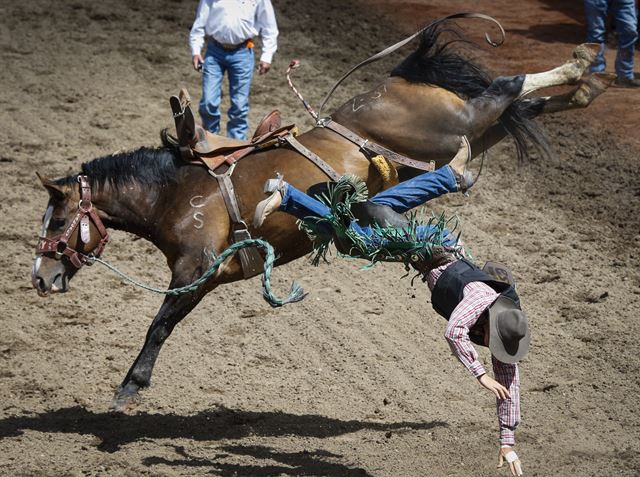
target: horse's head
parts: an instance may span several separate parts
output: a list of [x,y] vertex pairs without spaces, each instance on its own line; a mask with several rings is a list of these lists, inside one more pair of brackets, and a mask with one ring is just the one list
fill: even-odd
[[46,296],[51,293],[68,291],[69,281],[91,256],[99,256],[108,240],[107,232],[91,202],[91,189],[87,176],[78,176],[76,181],[51,181],[38,176],[49,193],[50,198],[43,218],[43,222],[32,271],[32,283],[40,296]]

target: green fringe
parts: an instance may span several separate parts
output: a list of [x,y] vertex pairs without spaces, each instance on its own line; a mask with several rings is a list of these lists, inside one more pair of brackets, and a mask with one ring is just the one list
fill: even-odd
[[[347,256],[369,260],[369,267],[380,261],[402,262],[406,265],[417,262],[423,262],[431,259],[434,247],[444,247],[459,255],[458,241],[460,236],[459,223],[456,217],[447,219],[444,214],[438,216],[432,215],[426,222],[417,220],[415,213],[409,214],[409,225],[404,228],[372,226],[372,237],[363,237],[349,226],[355,218],[351,211],[351,204],[366,201],[368,196],[366,185],[360,178],[352,175],[345,175],[333,184],[329,184],[328,193],[315,197],[328,207],[332,213],[327,217],[310,216],[298,221],[298,227],[305,232],[313,243],[314,248],[311,258],[312,264],[316,266],[322,261],[326,262],[329,251],[336,238],[343,244],[347,244],[349,249]],[[424,225],[430,226],[434,229],[430,235],[419,240],[417,234],[417,227]],[[454,246],[445,246],[444,242],[457,234]],[[323,230],[325,223],[333,233],[329,234]],[[447,229],[450,234],[444,234]]]

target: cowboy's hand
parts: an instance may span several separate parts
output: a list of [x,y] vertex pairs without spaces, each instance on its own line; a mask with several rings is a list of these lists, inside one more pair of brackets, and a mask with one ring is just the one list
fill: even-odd
[[505,459],[509,465],[512,476],[518,477],[523,475],[522,467],[521,462],[519,458],[515,452],[512,447],[501,447],[499,455],[499,461],[498,468],[501,468],[504,464]]
[[271,64],[263,61],[260,61],[258,67],[258,71],[259,75],[262,75],[266,73],[270,70],[271,66]]
[[494,393],[497,398],[502,400],[510,398],[510,394],[508,390],[502,385],[492,378],[486,374],[482,374],[478,379],[479,383],[488,390]]
[[193,55],[192,60],[193,66],[196,71],[199,71],[201,67],[201,65],[205,62],[200,54],[195,54],[197,55]]

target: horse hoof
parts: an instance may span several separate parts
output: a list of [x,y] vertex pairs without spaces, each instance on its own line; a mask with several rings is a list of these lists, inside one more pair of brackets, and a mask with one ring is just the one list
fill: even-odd
[[580,85],[575,92],[570,101],[577,107],[586,107],[597,97],[606,91],[616,78],[616,74],[606,73],[595,73],[585,77],[581,80]]
[[601,72],[597,73],[590,74],[588,81],[598,85],[598,86],[604,90],[611,86],[617,77],[617,75],[613,73],[608,73]]
[[575,48],[573,52],[573,57],[578,60],[584,63],[585,68],[590,65],[595,60],[600,49],[600,45],[596,43],[583,43]]
[[110,411],[125,413],[134,409],[140,403],[141,399],[138,393],[138,387],[128,386],[118,388],[115,394],[110,407]]

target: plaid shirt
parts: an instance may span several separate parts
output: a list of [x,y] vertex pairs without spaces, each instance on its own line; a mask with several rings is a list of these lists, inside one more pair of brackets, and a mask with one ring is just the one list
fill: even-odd
[[[487,285],[481,282],[473,282],[466,285],[463,291],[463,299],[454,310],[449,318],[445,334],[446,338],[453,353],[468,370],[477,378],[486,373],[485,369],[478,359],[478,355],[471,342],[469,335],[470,330],[493,302],[498,298],[499,294]],[[517,364],[508,364],[500,362],[492,356],[492,361],[495,379],[509,391],[511,398],[503,400],[497,399],[497,412],[500,429],[500,439],[501,445],[513,446],[515,442],[515,430],[520,421],[520,389],[519,376]],[[445,269],[456,262],[453,262],[431,270],[427,277],[428,287],[432,290]]]

